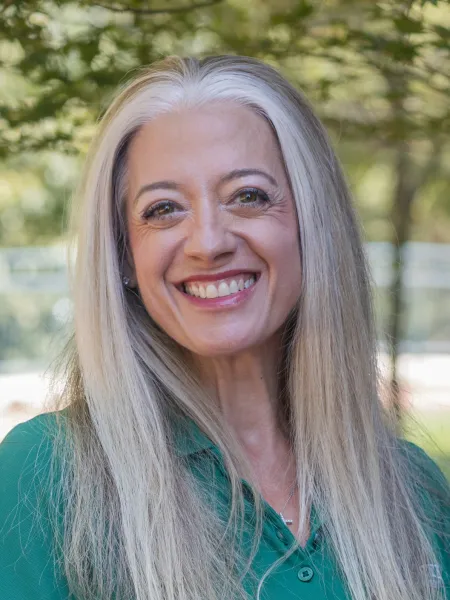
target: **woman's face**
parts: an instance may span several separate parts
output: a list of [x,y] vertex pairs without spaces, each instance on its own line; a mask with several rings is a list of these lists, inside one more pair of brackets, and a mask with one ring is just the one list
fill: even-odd
[[131,143],[128,157],[129,187],[127,202],[128,231],[135,280],[148,313],[173,339],[196,354],[209,357],[232,354],[265,344],[284,324],[300,293],[301,276],[298,226],[292,197],[277,142],[268,123],[249,109],[232,103],[220,103],[196,109],[186,109],[163,115],[142,127]]

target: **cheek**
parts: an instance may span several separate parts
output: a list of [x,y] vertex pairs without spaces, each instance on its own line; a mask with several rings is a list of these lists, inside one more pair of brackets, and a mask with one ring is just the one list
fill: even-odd
[[293,304],[298,300],[301,290],[302,271],[301,264],[301,257],[299,237],[296,232],[286,231],[275,238],[271,247],[267,249],[267,259],[272,263],[268,266],[274,270],[276,287],[274,293],[276,300],[274,304],[290,311]]
[[142,285],[150,284],[154,285],[158,279],[162,278],[170,263],[173,253],[173,244],[170,236],[162,235],[163,232],[151,231],[145,226],[134,226],[130,227],[130,247],[136,275]]
[[136,270],[138,288],[141,299],[146,311],[152,320],[164,330],[167,330],[173,317],[168,308],[169,305],[164,280],[163,273],[160,269],[160,264],[156,263],[142,265],[141,271]]
[[266,260],[276,267],[279,275],[285,275],[291,272],[292,274],[300,272],[301,264],[300,239],[297,230],[291,227],[281,227],[270,231],[266,231],[264,236],[259,236],[259,243],[261,255],[266,256]]
[[130,241],[135,273],[139,289],[145,302],[154,305],[161,296],[165,280],[165,275],[171,263],[172,257],[172,253],[170,247],[160,242],[151,236],[136,236]]
[[147,245],[143,245],[133,252],[133,257],[136,274],[140,288],[148,286],[150,284],[155,283],[157,279],[162,266],[162,261],[155,260],[155,254],[152,247]]

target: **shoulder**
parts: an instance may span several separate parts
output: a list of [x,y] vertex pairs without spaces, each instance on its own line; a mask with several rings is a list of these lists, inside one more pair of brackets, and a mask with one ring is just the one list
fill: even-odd
[[54,412],[39,415],[30,420],[18,425],[11,430],[0,444],[0,468],[2,475],[1,481],[2,495],[6,492],[5,488],[20,483],[25,484],[30,478],[35,479],[41,470],[46,468],[52,456],[53,439],[60,424],[59,413]]
[[14,526],[16,519],[23,515],[25,510],[29,512],[35,511],[39,508],[45,494],[45,485],[51,468],[53,440],[58,424],[57,413],[46,413],[38,416],[13,428],[0,444],[0,535],[6,527]]
[[443,581],[446,586],[450,585],[450,486],[445,476],[435,461],[421,448],[412,442],[400,440],[400,449],[405,461],[402,465],[405,469],[409,485],[413,491],[425,530],[427,531],[436,553],[437,564],[428,565],[433,578],[437,577],[440,585]]
[[0,444],[0,461],[9,463],[26,459],[26,455],[31,451],[37,452],[43,445],[48,446],[51,440],[53,432],[57,426],[58,413],[54,412],[41,414],[25,422],[19,424],[12,429],[6,436]]
[[424,525],[430,532],[432,536],[436,539],[447,564],[447,568],[450,576],[450,527],[450,487],[447,479],[435,461],[421,448],[410,442],[401,440],[401,450],[406,462],[403,464],[409,487],[413,490],[413,495],[417,502],[417,506],[422,516]]
[[20,424],[10,431],[0,445],[0,597],[21,600],[36,597],[59,600],[67,597],[65,583],[53,568],[53,530],[49,516],[50,504],[49,475],[51,468],[53,441],[59,425],[58,413],[47,413]]
[[61,422],[59,412],[42,414],[13,428],[0,444],[0,534],[3,527],[11,525],[15,516],[26,511],[37,511],[45,500],[45,496],[49,494],[46,485],[49,481],[49,475],[51,471],[53,455],[53,441]]
[[422,448],[411,442],[406,440],[400,440],[400,450],[406,462],[409,474],[416,487],[421,487],[425,491],[450,502],[450,488],[449,483],[441,469],[437,464]]

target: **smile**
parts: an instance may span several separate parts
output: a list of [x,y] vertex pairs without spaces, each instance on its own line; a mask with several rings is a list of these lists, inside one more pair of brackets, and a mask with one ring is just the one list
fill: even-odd
[[203,299],[211,299],[232,296],[237,294],[253,286],[257,280],[257,274],[242,273],[242,274],[217,281],[208,281],[183,283],[182,288],[184,293],[190,296]]

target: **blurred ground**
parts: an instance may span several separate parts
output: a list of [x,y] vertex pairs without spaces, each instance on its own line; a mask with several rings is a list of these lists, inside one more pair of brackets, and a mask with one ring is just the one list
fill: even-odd
[[[399,368],[403,392],[402,401],[409,414],[407,421],[407,437],[419,444],[432,456],[436,459],[450,479],[450,355],[434,354],[405,354],[400,357]],[[48,389],[49,379],[43,372],[35,372],[0,375],[0,440],[17,424],[29,419],[43,411],[43,405]],[[381,354],[380,363],[382,372],[386,372],[387,358]]]

